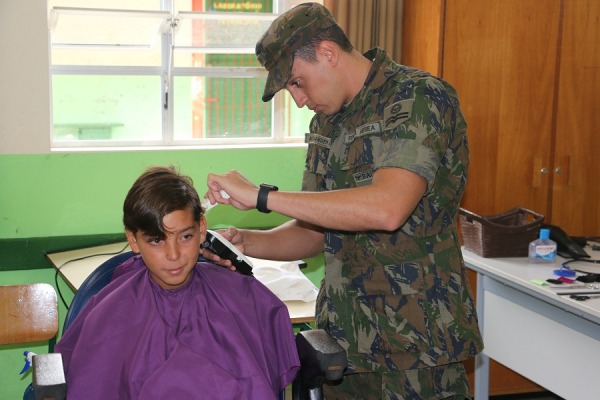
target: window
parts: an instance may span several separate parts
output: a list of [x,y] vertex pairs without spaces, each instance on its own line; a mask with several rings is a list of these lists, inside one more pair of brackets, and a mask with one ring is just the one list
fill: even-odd
[[263,103],[261,97],[267,73],[253,55],[256,42],[281,10],[285,10],[303,1],[281,0],[49,0],[50,65],[52,101],[52,147],[57,148],[236,145],[302,143],[312,112],[306,109],[298,109],[287,92],[282,91],[270,103]]

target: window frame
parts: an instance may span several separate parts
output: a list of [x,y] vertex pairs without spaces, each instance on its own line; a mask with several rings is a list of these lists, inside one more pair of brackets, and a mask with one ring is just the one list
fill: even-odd
[[[274,13],[207,12],[177,11],[161,2],[161,10],[127,10],[69,7],[51,7],[48,21],[50,30],[49,47],[50,56],[51,126],[50,150],[117,150],[173,148],[207,148],[293,146],[304,145],[304,137],[291,135],[285,131],[286,105],[296,107],[285,91],[280,91],[270,103],[271,111],[271,134],[267,137],[247,137],[174,139],[174,105],[169,99],[173,97],[175,78],[196,76],[211,78],[266,78],[267,72],[263,67],[178,67],[174,65],[173,59],[175,52],[193,51],[197,53],[209,52],[210,54],[229,53],[233,51],[237,54],[254,54],[254,47],[176,46],[175,41],[177,28],[181,19],[212,19],[219,18],[234,20],[254,14],[257,19],[273,20],[279,15],[276,11],[285,7],[286,0],[273,0]],[[107,76],[154,76],[160,78],[163,107],[161,107],[161,138],[157,140],[88,140],[82,139],[70,140],[56,139],[52,96],[53,77],[61,75],[82,76],[90,75]],[[161,19],[160,26],[161,66],[71,65],[53,65],[51,56],[53,47],[71,47],[92,48],[99,44],[89,43],[85,44],[53,43],[52,32],[60,17],[60,13],[88,15],[127,15],[133,17],[156,17]],[[100,47],[112,47],[101,43]],[[122,48],[128,45],[118,44]]]

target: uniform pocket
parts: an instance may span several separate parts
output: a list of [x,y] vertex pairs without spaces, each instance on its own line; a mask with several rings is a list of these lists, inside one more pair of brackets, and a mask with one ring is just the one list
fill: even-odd
[[309,172],[313,174],[321,175],[325,175],[327,168],[330,148],[315,144],[310,143],[308,146],[307,150],[306,167]]
[[364,166],[372,167],[374,163],[374,155],[380,146],[381,138],[376,135],[364,136],[366,137],[355,138],[352,142],[347,145],[346,151],[343,157],[340,161],[341,169],[346,171],[356,169],[364,169]]
[[358,352],[376,355],[390,354],[397,351],[406,352],[419,351],[425,347],[428,341],[427,329],[424,308],[425,296],[423,292],[423,275],[421,266],[416,263],[403,263],[405,264],[390,265],[383,267],[381,273],[374,273],[372,278],[364,283],[364,295],[356,296],[354,315]]

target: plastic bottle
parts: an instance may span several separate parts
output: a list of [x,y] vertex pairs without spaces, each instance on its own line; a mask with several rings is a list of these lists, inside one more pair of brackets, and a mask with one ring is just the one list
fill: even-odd
[[548,229],[541,229],[539,238],[529,243],[529,248],[528,259],[530,263],[539,264],[554,263],[556,258],[557,250],[557,244],[553,240],[549,239],[550,233]]
[[31,367],[32,363],[32,357],[38,354],[28,351],[26,351],[23,353],[25,357],[25,364],[20,373],[21,374],[23,374]]

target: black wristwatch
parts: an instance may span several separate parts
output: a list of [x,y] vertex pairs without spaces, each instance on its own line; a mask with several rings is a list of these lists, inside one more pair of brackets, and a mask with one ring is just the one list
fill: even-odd
[[269,213],[272,211],[267,208],[267,201],[269,192],[274,191],[278,191],[278,187],[273,185],[262,183],[259,190],[257,200],[257,207],[256,205],[257,210],[263,213]]

